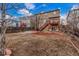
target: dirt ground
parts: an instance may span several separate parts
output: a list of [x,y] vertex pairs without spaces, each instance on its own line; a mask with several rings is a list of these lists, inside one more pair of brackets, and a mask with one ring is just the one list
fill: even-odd
[[51,32],[53,33],[49,32],[41,32],[31,31],[27,31],[29,32],[24,32],[14,33],[10,33],[6,35],[7,40],[6,38],[6,44],[7,48],[8,48],[12,49],[13,55],[16,56],[78,56],[79,54],[69,41],[69,37],[63,33],[59,32]]

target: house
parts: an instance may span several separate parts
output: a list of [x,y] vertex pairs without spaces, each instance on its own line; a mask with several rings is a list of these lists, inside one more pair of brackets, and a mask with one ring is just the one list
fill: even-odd
[[79,21],[79,8],[75,8],[77,9],[70,10],[67,16],[67,31],[78,36],[79,36],[79,25],[78,27]]
[[19,18],[20,20],[20,26],[23,24],[25,24],[25,27],[28,27],[26,28],[30,27],[30,21],[28,17],[21,17]]
[[60,27],[60,10],[58,9],[51,11],[38,14],[31,16],[30,17],[30,18],[32,25],[33,28],[33,25],[35,30],[44,31],[51,31],[49,30],[54,31],[58,31]]

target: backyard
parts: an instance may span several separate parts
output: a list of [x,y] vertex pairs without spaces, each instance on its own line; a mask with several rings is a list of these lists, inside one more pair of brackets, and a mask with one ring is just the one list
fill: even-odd
[[68,36],[65,34],[61,32],[43,32],[31,31],[27,31],[25,32],[15,33],[11,33],[6,35],[7,39],[6,40],[6,45],[8,49],[9,47],[12,51],[12,54],[18,56],[26,56],[24,55],[28,56],[26,55],[33,56],[33,55],[37,56],[35,55],[40,56],[50,56],[48,55],[53,56],[51,55],[56,56],[60,55],[58,56],[64,55],[68,56],[66,55],[70,56],[68,55],[72,56],[75,55],[79,55],[79,54],[72,44],[71,44],[69,40],[70,40],[70,36]]

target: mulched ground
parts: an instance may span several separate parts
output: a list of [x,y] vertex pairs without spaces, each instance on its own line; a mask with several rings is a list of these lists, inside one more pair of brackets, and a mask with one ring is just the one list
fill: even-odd
[[7,39],[6,40],[6,44],[7,48],[8,48],[12,49],[14,57],[15,56],[76,56],[77,55],[78,57],[79,54],[69,41],[69,37],[64,34],[65,33],[57,32],[51,32],[53,33],[49,32],[51,33],[47,32],[21,32],[19,33],[11,33],[6,35]]

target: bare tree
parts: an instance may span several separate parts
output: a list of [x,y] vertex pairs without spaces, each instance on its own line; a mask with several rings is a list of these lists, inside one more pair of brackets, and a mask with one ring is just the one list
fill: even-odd
[[5,3],[2,3],[2,9],[1,7],[2,12],[1,17],[1,27],[0,40],[0,55],[4,55],[5,43],[5,38],[6,26],[5,13]]
[[75,34],[79,35],[78,22],[79,24],[79,9],[74,9],[70,11],[67,17],[67,31],[71,33],[72,34],[74,34],[77,35]]

